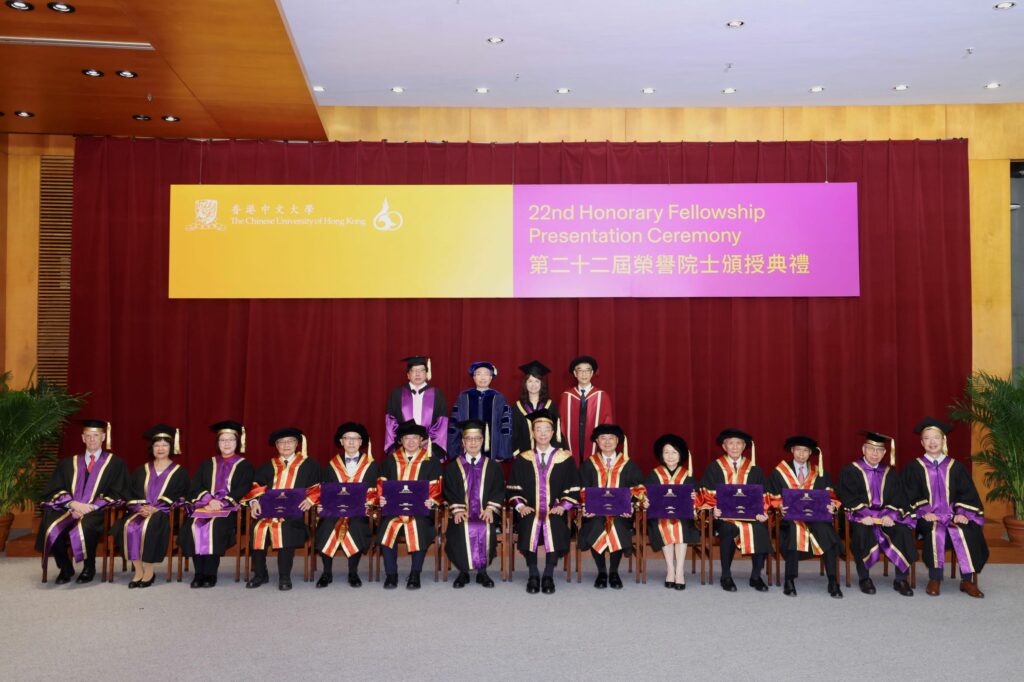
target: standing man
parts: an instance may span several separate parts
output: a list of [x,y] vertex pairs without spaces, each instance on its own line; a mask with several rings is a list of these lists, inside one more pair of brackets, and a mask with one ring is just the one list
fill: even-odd
[[951,548],[961,572],[960,591],[976,599],[985,597],[973,580],[975,574],[982,570],[988,558],[989,550],[982,531],[984,512],[981,500],[970,474],[962,464],[949,457],[946,435],[953,427],[929,416],[915,426],[914,432],[920,435],[924,454],[908,465],[901,474],[910,509],[917,520],[917,533],[923,537],[923,560],[929,572],[926,594],[939,597],[943,580],[946,550]]
[[74,565],[68,554],[69,543],[75,561],[84,564],[75,583],[82,584],[91,582],[95,575],[96,546],[103,528],[103,507],[123,500],[127,493],[127,468],[122,460],[103,447],[109,432],[109,423],[99,420],[83,420],[82,441],[85,447],[85,453],[60,460],[44,493],[42,507],[43,513],[35,548],[42,553],[43,564],[51,554],[59,570],[55,585],[67,584],[74,575]]
[[560,414],[564,420],[566,441],[570,452],[576,457],[577,462],[581,465],[587,457],[596,452],[596,443],[592,443],[591,438],[594,429],[599,425],[613,422],[612,398],[604,391],[593,386],[592,380],[598,369],[598,364],[595,358],[582,354],[571,361],[569,369],[576,381],[576,386],[562,393],[559,408]]
[[410,356],[402,359],[407,365],[407,384],[395,388],[391,393],[388,401],[385,422],[385,452],[390,453],[400,447],[396,440],[399,425],[410,420],[424,427],[434,450],[433,456],[442,462],[446,455],[444,448],[447,444],[448,429],[447,404],[441,390],[427,384],[431,380],[430,359],[425,356]]
[[477,420],[483,423],[485,428],[482,454],[497,461],[506,460],[512,458],[512,432],[511,411],[505,396],[489,386],[497,374],[497,368],[493,363],[485,362],[474,362],[469,368],[469,373],[474,382],[475,386],[462,392],[453,406],[448,430],[447,453],[450,460],[463,455],[460,422],[464,420]]
[[500,527],[505,495],[505,483],[501,465],[485,456],[482,451],[487,431],[487,425],[477,419],[460,422],[461,441],[460,448],[464,454],[449,463],[443,478],[444,498],[451,511],[452,521],[448,528],[445,547],[447,555],[460,571],[452,586],[458,590],[468,584],[471,570],[477,570],[476,582],[486,588],[492,588],[494,583],[487,573],[487,567],[496,555],[497,532]]

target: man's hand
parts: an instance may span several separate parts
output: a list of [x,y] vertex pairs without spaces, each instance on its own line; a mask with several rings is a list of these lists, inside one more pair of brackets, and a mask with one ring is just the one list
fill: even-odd
[[140,511],[144,518],[148,518],[152,516],[158,510],[154,507],[150,505],[144,505]]
[[455,524],[460,524],[466,521],[468,514],[464,511],[458,511],[453,514],[453,520]]
[[764,522],[768,520],[766,519],[768,518],[766,514],[759,514],[755,516],[755,519],[760,522]]
[[305,512],[312,508],[313,504],[310,500],[306,499],[300,503],[299,507],[301,511]]
[[206,506],[209,510],[216,511],[221,510],[224,506],[221,501],[216,499],[212,499]]
[[69,509],[79,514],[79,518],[97,508],[93,505],[76,501],[72,501],[68,503]]
[[517,508],[518,513],[522,516],[526,516],[534,513],[536,511],[532,508],[524,504]]
[[721,517],[721,513],[720,509],[716,506],[714,509],[714,518],[716,519],[720,519]]
[[830,503],[827,507],[828,512],[831,514],[835,514],[837,510],[837,507],[833,504]]
[[873,517],[864,517],[859,521],[862,525],[869,526],[876,525],[876,519]]
[[937,515],[933,513],[928,513],[924,515],[923,519],[930,522],[935,523],[938,519]]
[[252,518],[254,519],[258,518],[261,512],[261,508],[260,504],[258,500],[254,500],[249,503],[250,513]]
[[550,515],[560,516],[565,514],[565,508],[559,505],[554,506],[549,512]]
[[964,525],[969,523],[969,519],[964,515],[958,514],[953,516],[953,522],[960,525]]
[[492,508],[486,508],[481,514],[481,520],[489,524],[494,523],[494,512]]
[[889,517],[885,516],[880,519],[880,522],[883,527],[893,527],[896,523]]

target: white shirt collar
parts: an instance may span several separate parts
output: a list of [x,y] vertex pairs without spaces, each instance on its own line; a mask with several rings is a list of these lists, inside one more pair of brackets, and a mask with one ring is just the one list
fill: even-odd
[[416,391],[421,391],[426,388],[429,384],[425,383],[418,387],[414,385],[410,382],[408,385],[411,390]]
[[946,457],[946,455],[940,452],[936,457],[930,454],[926,454],[925,457],[931,462],[936,464],[940,464]]
[[577,387],[578,391],[582,394],[585,390],[588,394],[589,393],[594,389],[593,384],[588,385],[584,387],[585,386],[579,385]]

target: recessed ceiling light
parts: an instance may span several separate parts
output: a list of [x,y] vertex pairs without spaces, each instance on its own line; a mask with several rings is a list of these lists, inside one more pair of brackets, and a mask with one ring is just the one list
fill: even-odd
[[504,42],[504,38],[497,36],[492,36],[487,38],[487,42],[491,44],[500,44]]
[[20,0],[7,0],[5,3],[7,6],[15,10],[22,11],[30,11],[34,9],[34,7],[31,3]]
[[116,73],[119,77],[130,79],[138,77],[138,73],[133,71],[127,70],[120,70]]
[[1016,2],[999,2],[993,6],[993,9],[1000,10],[1005,10],[1013,8],[1016,4]]
[[646,88],[642,88],[642,94],[650,95],[655,93],[655,88],[649,87],[644,87]]
[[141,114],[136,114],[132,116],[132,118],[137,121],[147,121],[151,120],[151,117],[147,115]]
[[486,94],[489,92],[489,88],[485,87],[477,87],[474,91],[478,94]]
[[166,115],[161,117],[163,121],[168,122],[178,122],[181,120],[179,117],[172,115]]
[[814,93],[820,93],[824,91],[824,86],[817,85],[810,88],[809,87],[809,92]]
[[894,86],[893,85],[893,90],[898,91],[905,91],[909,89],[911,87],[907,84],[898,84]]
[[563,88],[558,88],[556,91],[557,94],[570,94],[570,90],[571,89],[562,87]]
[[741,20],[732,20],[726,23],[727,28],[738,28],[744,26],[745,22]]
[[1002,85],[998,82],[990,82],[985,85],[986,90],[987,89],[996,89],[1000,87]]
[[722,90],[722,94],[732,94],[736,93],[736,88],[731,87],[727,87]]
[[71,13],[75,12],[75,7],[67,3],[59,2],[48,2],[47,7],[51,10],[60,13]]
[[391,88],[391,92],[396,94],[400,94],[404,92],[404,87],[399,86],[395,86]]
[[324,86],[318,85],[314,85],[312,89],[315,92],[321,93],[325,91],[325,90]]
[[23,118],[29,118],[34,117],[34,113],[29,111],[15,111],[15,116]]
[[101,71],[96,69],[82,69],[81,73],[89,77],[98,78],[96,77],[101,77],[105,74]]

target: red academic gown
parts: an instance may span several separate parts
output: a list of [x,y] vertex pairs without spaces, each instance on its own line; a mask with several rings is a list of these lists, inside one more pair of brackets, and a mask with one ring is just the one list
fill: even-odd
[[581,465],[591,455],[596,452],[596,443],[591,443],[591,435],[595,427],[601,424],[613,423],[613,412],[611,396],[606,392],[592,385],[586,396],[586,419],[583,425],[582,440],[580,424],[580,393],[578,387],[574,387],[562,393],[559,403],[559,412],[561,416],[567,448]]

